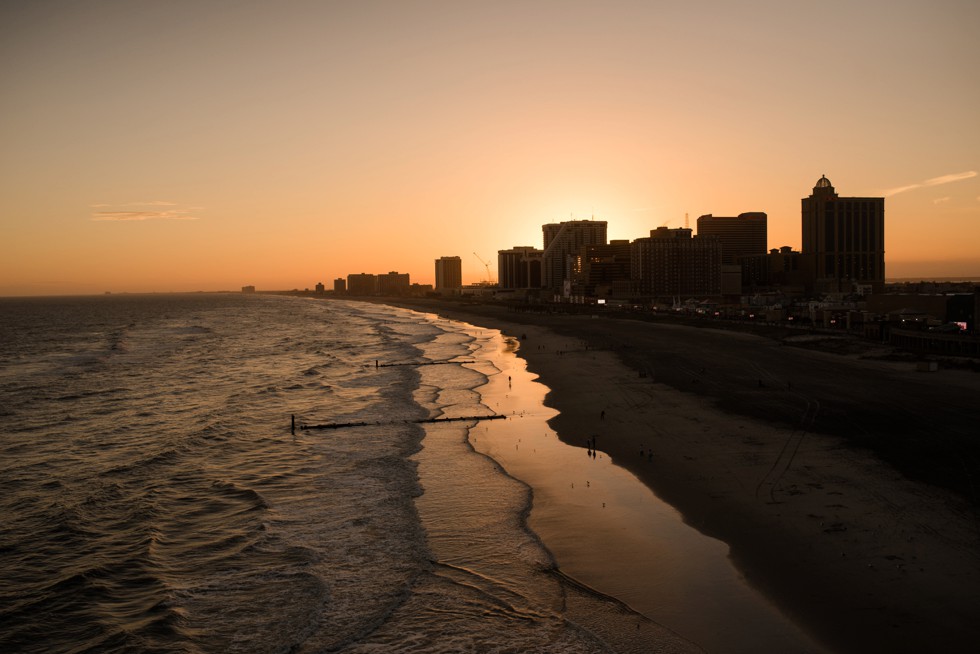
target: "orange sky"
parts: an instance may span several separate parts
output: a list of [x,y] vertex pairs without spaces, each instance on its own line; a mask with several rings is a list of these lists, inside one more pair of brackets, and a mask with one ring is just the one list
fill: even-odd
[[495,263],[497,250],[542,243],[541,224],[593,216],[609,222],[609,238],[634,239],[665,223],[676,228],[702,214],[769,213],[769,247],[800,246],[800,200],[825,173],[842,196],[886,195],[886,257],[888,277],[980,276],[980,38],[980,4],[973,1],[675,2],[193,2],[139,3],[128,1],[1,3],[0,12],[0,295],[236,289],[250,283],[261,289],[304,288],[355,272],[410,272],[413,282],[432,283],[434,258],[461,255],[467,283],[486,275],[474,253]]

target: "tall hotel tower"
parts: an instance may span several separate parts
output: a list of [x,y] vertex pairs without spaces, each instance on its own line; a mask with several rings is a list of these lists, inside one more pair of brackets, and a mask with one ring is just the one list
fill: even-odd
[[722,265],[735,265],[739,263],[739,258],[745,256],[761,256],[767,254],[767,214],[763,212],[740,213],[737,217],[722,217],[709,214],[700,216],[697,220],[697,235],[702,236],[716,236],[721,243]]
[[607,241],[607,221],[578,220],[543,225],[544,243],[542,270],[542,286],[556,293],[568,295],[573,265],[582,247],[588,245],[605,245]]
[[509,250],[498,251],[499,288],[504,290],[541,289],[541,281],[542,251],[529,246],[517,246]]
[[445,256],[435,260],[435,291],[447,294],[458,293],[462,286],[461,265],[461,258],[458,256]]
[[871,285],[873,292],[880,292],[884,285],[885,273],[884,250],[884,198],[860,197],[839,197],[828,179],[823,175],[816,184],[810,197],[802,199],[802,253],[814,256],[816,288],[817,292],[851,292],[855,285]]

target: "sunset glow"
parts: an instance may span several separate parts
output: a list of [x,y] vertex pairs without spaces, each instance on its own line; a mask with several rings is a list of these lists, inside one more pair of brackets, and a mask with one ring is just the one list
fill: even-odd
[[212,2],[84,2],[4,3],[0,16],[0,295],[165,291],[310,288],[350,273],[400,271],[432,284],[434,258],[462,256],[464,283],[486,276],[480,261],[518,244],[541,247],[542,223],[593,217],[609,222],[609,239],[635,239],[664,224],[677,228],[703,214],[768,213],[768,247],[801,246],[800,201],[824,173],[843,196],[885,196],[887,277],[980,276],[980,75],[980,4],[973,2],[645,2]]

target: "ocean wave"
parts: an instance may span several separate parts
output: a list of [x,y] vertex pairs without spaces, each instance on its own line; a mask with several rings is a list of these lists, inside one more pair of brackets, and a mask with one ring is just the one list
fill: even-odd
[[214,330],[210,327],[198,325],[189,325],[187,326],[173,327],[168,331],[175,335],[201,335],[214,333]]
[[149,456],[133,460],[128,460],[122,463],[117,464],[107,469],[104,474],[111,475],[129,475],[141,471],[142,469],[160,466],[170,466],[177,462],[182,455],[184,448],[178,447],[173,447],[153,453]]
[[110,396],[128,393],[129,389],[118,387],[115,388],[86,390],[81,390],[58,396],[52,398],[53,401],[62,402],[72,402],[85,399],[94,398],[105,399]]
[[245,503],[249,510],[262,509],[269,508],[267,503],[260,493],[250,488],[243,487],[231,481],[219,481],[212,482],[211,488],[219,493],[221,497],[233,499]]

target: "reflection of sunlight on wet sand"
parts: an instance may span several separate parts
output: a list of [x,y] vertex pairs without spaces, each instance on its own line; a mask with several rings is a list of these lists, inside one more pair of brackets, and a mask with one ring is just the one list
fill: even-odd
[[[728,558],[728,547],[720,541],[704,536],[683,522],[677,511],[660,500],[630,472],[612,464],[603,451],[603,432],[583,424],[581,437],[565,435],[567,440],[582,442],[581,448],[562,443],[546,422],[557,413],[542,404],[548,389],[527,372],[525,361],[514,355],[516,342],[496,337],[481,341],[500,372],[480,388],[484,403],[496,412],[511,416],[508,420],[478,423],[471,431],[472,446],[498,461],[510,474],[533,487],[534,502],[528,523],[553,553],[564,573],[599,591],[618,598],[650,618],[712,651],[819,651],[818,647],[745,583]],[[595,436],[596,452],[590,456],[585,443]]]

